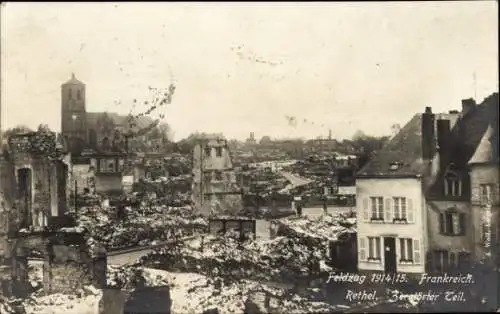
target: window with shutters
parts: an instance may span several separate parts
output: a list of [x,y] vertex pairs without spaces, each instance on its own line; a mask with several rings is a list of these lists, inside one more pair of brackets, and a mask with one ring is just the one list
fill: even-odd
[[400,262],[413,262],[413,240],[408,238],[400,238]]
[[480,187],[480,205],[484,206],[489,205],[491,205],[493,202],[493,196],[494,186],[491,184],[481,184]]
[[439,223],[440,233],[444,235],[456,236],[460,236],[465,235],[465,214],[457,211],[453,208],[448,210],[443,213],[440,213],[439,219]]
[[380,261],[381,251],[380,253],[381,247],[381,241],[380,237],[368,237],[368,260]]
[[383,197],[370,197],[371,205],[371,220],[380,220],[384,221],[384,210]]
[[407,201],[405,197],[394,197],[393,200],[394,215],[393,220],[398,221],[407,221]]
[[462,194],[462,183],[459,175],[453,172],[447,172],[444,177],[444,195],[449,196],[461,196]]

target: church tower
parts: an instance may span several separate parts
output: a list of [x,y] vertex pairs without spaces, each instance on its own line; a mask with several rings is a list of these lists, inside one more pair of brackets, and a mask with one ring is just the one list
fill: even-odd
[[71,152],[78,154],[83,150],[87,141],[86,117],[85,84],[76,79],[75,75],[73,73],[71,79],[61,86],[61,131],[66,144]]

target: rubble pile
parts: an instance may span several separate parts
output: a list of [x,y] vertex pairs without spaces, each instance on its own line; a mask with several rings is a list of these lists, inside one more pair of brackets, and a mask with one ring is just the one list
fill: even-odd
[[[321,301],[309,301],[313,298],[308,295],[312,291],[305,291],[303,295],[292,293],[283,288],[275,288],[263,283],[250,280],[227,280],[219,276],[209,277],[194,273],[176,273],[155,269],[131,266],[116,268],[110,268],[109,272],[126,281],[130,274],[140,274],[143,285],[148,287],[169,286],[172,300],[172,313],[201,313],[208,310],[216,310],[220,313],[243,313],[250,302],[264,309],[264,312],[302,313],[315,311],[328,312],[335,310],[335,307]],[[135,289],[130,280],[122,284],[122,288],[126,286],[130,289]],[[260,294],[265,294],[265,298],[259,298]],[[115,284],[112,280],[109,284]]]
[[27,297],[21,298],[7,298],[0,295],[0,314],[43,314],[47,313],[54,314],[78,313],[85,314],[96,314],[98,309],[98,304],[103,292],[90,285],[77,290],[72,295],[58,293],[44,296],[42,288],[42,281],[43,263],[29,264],[28,272],[29,280],[32,287],[32,291]]
[[162,248],[145,256],[140,259],[140,264],[171,271],[195,272],[210,276],[219,276],[260,280],[293,281],[299,278],[307,277],[318,273],[320,261],[326,259],[325,254],[302,243],[296,239],[281,237],[266,241],[250,241],[240,242],[230,237],[221,238],[209,235],[203,238],[199,237],[178,244],[174,247]]
[[303,216],[299,217],[291,217],[275,221],[278,229],[278,235],[283,235],[288,237],[314,239],[326,241],[336,241],[343,233],[352,233],[356,232],[355,228],[356,224],[356,218],[349,218],[342,214],[336,214],[334,215],[328,214],[314,217],[307,217]]
[[147,214],[140,214],[136,211],[130,209],[126,209],[126,217],[120,218],[115,209],[96,207],[90,208],[80,211],[79,216],[79,224],[87,229],[94,240],[100,243],[109,250],[117,250],[135,246],[146,245],[150,245],[155,241],[166,241],[176,237],[188,236],[198,232],[204,232],[208,227],[208,222],[204,218],[193,215],[189,209],[183,208],[171,208],[164,206],[158,206],[149,210]]

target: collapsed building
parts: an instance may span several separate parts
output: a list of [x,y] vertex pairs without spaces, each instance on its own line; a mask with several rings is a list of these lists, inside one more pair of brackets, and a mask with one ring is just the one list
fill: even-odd
[[249,231],[255,235],[255,220],[237,216],[243,211],[242,189],[237,183],[235,171],[233,167],[232,160],[227,141],[219,137],[212,137],[198,140],[193,150],[193,172],[192,195],[195,208],[199,213],[210,217],[210,230],[217,233],[227,233],[235,230],[240,236]]
[[2,285],[4,294],[17,294],[29,289],[27,269],[28,259],[37,253],[42,255],[44,263],[43,281],[45,294],[72,291],[79,286],[91,283],[101,286],[105,284],[106,260],[106,253],[99,248],[91,249],[86,242],[86,231],[76,227],[76,222],[69,210],[68,201],[71,174],[70,170],[70,155],[63,151],[57,142],[55,133],[38,131],[11,136],[1,161],[2,220],[1,225],[2,246],[0,261],[3,267]]

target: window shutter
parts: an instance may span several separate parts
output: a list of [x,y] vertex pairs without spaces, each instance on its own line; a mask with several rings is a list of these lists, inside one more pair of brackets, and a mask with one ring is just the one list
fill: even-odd
[[420,241],[416,239],[413,240],[414,258],[414,263],[416,264],[420,264],[421,261],[420,260]]
[[359,260],[362,261],[366,261],[366,240],[364,237],[360,237],[359,240]]
[[407,221],[410,223],[414,223],[414,217],[413,200],[411,198],[407,198]]
[[370,221],[369,220],[369,201],[367,197],[365,197],[362,202],[363,204],[363,220],[366,222]]
[[391,207],[391,200],[390,198],[386,198],[385,200],[384,213],[384,220],[387,222],[392,222]]
[[464,213],[460,213],[459,215],[459,219],[460,233],[461,235],[465,235],[466,233],[465,227],[466,229],[465,222],[465,215]]

